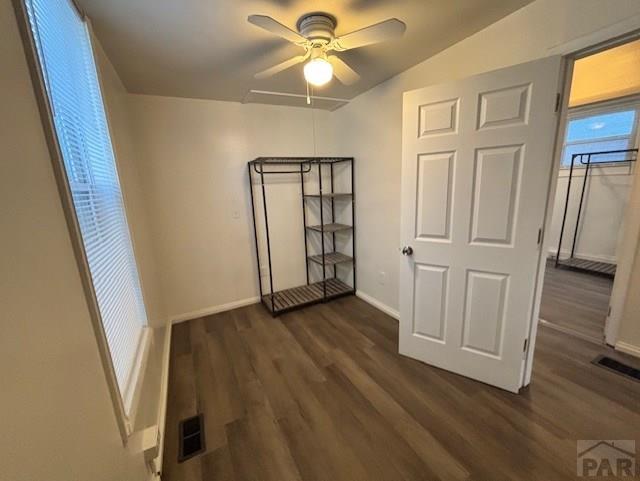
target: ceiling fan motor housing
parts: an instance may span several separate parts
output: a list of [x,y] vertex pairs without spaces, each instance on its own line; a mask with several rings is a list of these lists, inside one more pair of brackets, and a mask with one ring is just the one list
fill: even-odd
[[297,28],[299,33],[314,43],[321,44],[326,44],[331,42],[334,38],[334,31],[337,24],[335,17],[326,13],[319,12],[304,15],[297,21]]

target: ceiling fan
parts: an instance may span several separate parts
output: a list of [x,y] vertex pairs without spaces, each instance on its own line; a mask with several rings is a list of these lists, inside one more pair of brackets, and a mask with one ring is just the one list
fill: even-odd
[[360,77],[353,69],[335,54],[328,56],[329,52],[340,52],[365,46],[398,37],[404,33],[406,26],[402,21],[394,18],[363,28],[339,37],[335,36],[334,31],[337,24],[336,18],[329,14],[321,12],[315,12],[301,16],[296,25],[297,31],[292,30],[269,16],[261,15],[250,15],[247,21],[285,39],[299,46],[305,50],[304,54],[292,58],[256,74],[254,78],[261,79],[270,77],[282,71],[309,60],[304,67],[305,79],[314,86],[321,86],[330,81],[334,74],[344,85],[350,85],[358,81]]

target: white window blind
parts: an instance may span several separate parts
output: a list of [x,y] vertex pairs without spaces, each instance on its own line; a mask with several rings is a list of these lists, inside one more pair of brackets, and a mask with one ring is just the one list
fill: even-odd
[[63,159],[101,317],[121,393],[126,396],[143,329],[146,324],[146,315],[119,183],[116,166],[87,25],[69,0],[26,0],[27,11],[54,119],[55,128]]

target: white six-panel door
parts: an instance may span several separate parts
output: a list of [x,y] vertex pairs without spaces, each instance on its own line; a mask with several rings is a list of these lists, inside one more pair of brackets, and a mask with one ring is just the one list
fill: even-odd
[[413,253],[402,257],[400,275],[400,353],[430,364],[515,392],[521,387],[524,344],[529,332],[539,254],[539,231],[543,226],[552,162],[556,123],[555,105],[560,71],[560,57],[553,57],[452,82],[405,93],[403,105],[403,146],[401,235],[404,246],[411,247]]

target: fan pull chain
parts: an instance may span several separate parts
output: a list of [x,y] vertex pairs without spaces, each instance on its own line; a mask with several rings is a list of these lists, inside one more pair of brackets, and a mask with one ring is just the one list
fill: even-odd
[[[313,145],[314,157],[317,156],[316,135],[315,109],[313,105],[311,103],[311,98],[309,95],[309,83],[307,82],[308,99],[308,103],[311,104],[312,118],[312,127],[313,141]],[[313,96],[313,87],[311,87],[311,96]]]
[[309,105],[311,104],[311,100],[309,92],[309,82],[306,82],[307,101],[307,105]]

